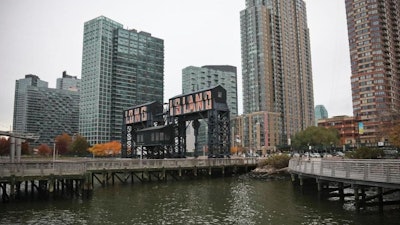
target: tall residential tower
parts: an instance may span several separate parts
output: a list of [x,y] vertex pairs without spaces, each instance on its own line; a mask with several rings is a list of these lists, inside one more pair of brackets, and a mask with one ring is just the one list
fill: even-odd
[[59,87],[55,89],[53,88],[48,88],[48,83],[39,79],[39,77],[35,75],[26,75],[24,79],[20,79],[16,81],[15,92],[13,131],[17,133],[30,133],[39,137],[39,140],[30,141],[31,147],[36,147],[43,143],[53,147],[56,136],[66,133],[72,136],[78,132],[79,100],[79,92],[76,90],[66,90]]
[[14,102],[13,125],[13,132],[28,132],[27,117],[29,114],[27,106],[28,102],[27,103],[28,89],[32,87],[44,88],[48,88],[48,82],[41,80],[37,75],[27,74],[24,79],[20,79],[16,81],[15,89]]
[[351,69],[352,73],[351,78],[353,106],[353,111],[354,115],[360,122],[361,126],[359,132],[360,136],[359,141],[363,144],[375,144],[386,139],[381,131],[392,121],[393,117],[400,115],[400,34],[399,28],[400,8],[400,1],[396,0],[345,0],[346,6],[347,21],[351,63]]
[[128,30],[123,28],[121,24],[103,16],[100,16],[85,23],[84,27],[82,69],[81,93],[79,127],[79,131],[82,136],[86,137],[90,144],[103,143],[108,141],[121,139],[122,115],[124,109],[151,101],[163,102],[164,64],[164,44],[163,40],[152,36],[148,33],[144,32],[138,32],[133,29]]
[[242,57],[243,111],[246,115],[258,114],[254,122],[254,127],[248,127],[249,132],[259,129],[260,133],[255,133],[261,141],[260,146],[269,147],[290,143],[289,139],[295,133],[308,127],[314,125],[314,111],[313,88],[309,33],[307,23],[306,6],[303,0],[246,0],[246,9],[241,11],[241,45]]

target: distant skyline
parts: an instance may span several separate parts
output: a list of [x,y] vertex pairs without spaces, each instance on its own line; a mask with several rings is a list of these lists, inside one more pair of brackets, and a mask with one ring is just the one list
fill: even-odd
[[[15,81],[23,78],[27,74],[36,74],[43,80],[49,82],[49,87],[55,88],[57,78],[61,78],[63,70],[81,79],[83,27],[84,22],[102,15],[126,25],[126,28],[147,32],[164,40],[165,48],[165,66],[164,101],[182,92],[181,81],[182,69],[188,66],[219,65],[237,66],[238,80],[239,113],[243,112],[242,108],[240,36],[240,11],[245,8],[245,0],[205,0],[201,1],[179,0],[150,0],[146,1],[132,0],[87,0],[83,1],[75,0],[64,1],[44,0],[1,0],[0,5],[0,28],[3,32],[0,38],[0,75],[2,82],[0,93],[0,102],[2,106],[0,113],[0,130],[9,130],[12,124]],[[350,76],[351,76],[344,0],[305,0],[307,6],[308,24],[310,32],[315,105],[324,105],[330,116],[343,115],[352,115],[352,110]]]

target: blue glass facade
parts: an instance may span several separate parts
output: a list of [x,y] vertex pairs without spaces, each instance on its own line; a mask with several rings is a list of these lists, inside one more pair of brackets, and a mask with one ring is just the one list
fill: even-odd
[[81,99],[80,106],[79,129],[80,134],[86,138],[90,144],[103,143],[108,141],[121,139],[122,114],[124,109],[149,101],[163,101],[163,93],[164,45],[163,40],[153,37],[149,33],[123,29],[121,24],[103,16],[101,16],[85,23],[84,30],[82,64]]

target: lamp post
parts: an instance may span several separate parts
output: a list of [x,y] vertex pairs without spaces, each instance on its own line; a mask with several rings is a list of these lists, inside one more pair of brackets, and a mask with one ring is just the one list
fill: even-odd
[[56,140],[54,141],[53,154],[53,162],[55,162],[56,158]]
[[56,145],[54,141],[53,152],[53,163],[55,160],[55,145]]

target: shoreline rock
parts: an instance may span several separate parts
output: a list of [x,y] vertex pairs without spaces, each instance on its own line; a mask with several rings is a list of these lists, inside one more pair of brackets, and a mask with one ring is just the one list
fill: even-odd
[[281,180],[288,179],[289,177],[288,167],[287,167],[280,169],[276,169],[272,167],[268,166],[264,166],[266,167],[258,167],[250,172],[248,175],[249,175],[249,177],[256,179]]

